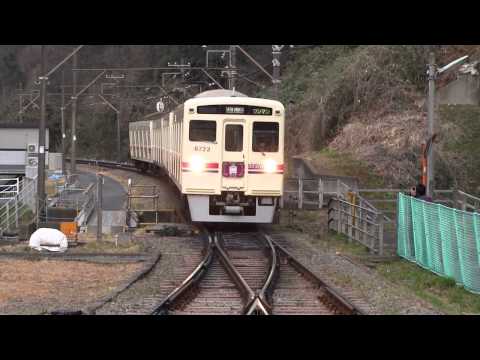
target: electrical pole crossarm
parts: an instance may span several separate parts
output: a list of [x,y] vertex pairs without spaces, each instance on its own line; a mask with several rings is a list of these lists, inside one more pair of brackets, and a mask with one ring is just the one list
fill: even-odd
[[45,75],[47,78],[52,74],[60,67],[65,63],[72,57],[82,48],[84,47],[84,45],[80,45],[70,54]]
[[201,69],[216,85],[222,89],[224,89],[224,87],[215,80],[205,69]]
[[272,81],[275,80],[273,76],[263,67],[241,47],[238,45],[234,45],[240,50],[241,50],[244,55],[248,58],[268,76]]
[[29,102],[26,106],[19,111],[19,114],[21,114],[25,112],[31,105],[35,103],[35,102],[40,96],[40,94],[38,94],[34,99]]
[[73,94],[73,95],[71,99],[65,106],[65,108],[69,107],[72,103],[73,101],[78,99],[79,95],[80,96],[92,86],[104,75],[106,71],[104,71],[99,74],[87,85],[79,92],[77,94]]
[[164,87],[157,85],[162,91],[165,95],[169,97],[176,105],[179,105],[179,102],[174,98],[166,91]]
[[97,95],[103,100],[101,101],[103,101],[112,109],[118,114],[121,112],[112,104],[105,98],[100,94]]

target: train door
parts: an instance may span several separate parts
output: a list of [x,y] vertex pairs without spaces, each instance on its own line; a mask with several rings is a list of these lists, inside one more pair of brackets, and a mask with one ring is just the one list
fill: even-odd
[[245,121],[242,120],[238,121],[226,121],[224,124],[223,134],[224,138],[222,154],[222,162],[221,166],[222,176],[222,187],[229,191],[243,191],[245,187],[245,175],[246,153],[247,149],[245,131]]

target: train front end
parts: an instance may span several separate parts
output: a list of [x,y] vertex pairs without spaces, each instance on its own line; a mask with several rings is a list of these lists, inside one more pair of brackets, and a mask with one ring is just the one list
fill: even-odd
[[228,96],[210,97],[206,96],[192,99],[185,103],[184,134],[182,162],[182,193],[187,196],[191,218],[194,222],[233,223],[271,223],[283,191],[284,157],[284,107],[279,101],[249,98],[245,96]]

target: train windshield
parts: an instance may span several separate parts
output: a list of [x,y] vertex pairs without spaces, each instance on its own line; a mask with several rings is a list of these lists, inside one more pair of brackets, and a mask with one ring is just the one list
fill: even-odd
[[254,122],[253,127],[253,137],[252,146],[253,152],[278,152],[279,146],[279,124],[275,122]]
[[226,125],[225,132],[225,150],[231,152],[239,152],[243,151],[243,125]]
[[190,141],[195,142],[216,142],[216,135],[217,125],[215,121],[191,120],[189,126],[189,137]]

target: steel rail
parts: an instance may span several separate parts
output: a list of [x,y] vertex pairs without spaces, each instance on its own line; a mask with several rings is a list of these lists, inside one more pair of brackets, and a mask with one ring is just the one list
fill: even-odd
[[275,287],[275,283],[278,278],[279,274],[279,264],[280,266],[278,255],[274,244],[270,236],[262,232],[259,232],[265,240],[267,244],[269,252],[269,256],[270,268],[263,286],[259,293],[258,297],[260,301],[267,310],[270,315],[272,312],[273,299],[273,294]]
[[203,236],[207,239],[206,244],[206,254],[201,262],[187,278],[183,281],[181,285],[171,292],[156,308],[150,315],[168,315],[169,307],[182,296],[199,283],[207,271],[209,267],[212,262],[214,254],[214,244],[212,238],[210,234],[204,232]]
[[246,282],[235,267],[231,261],[229,257],[223,248],[222,244],[223,238],[222,233],[218,232],[214,235],[215,248],[219,256],[220,261],[231,278],[239,290],[242,295],[245,304],[243,312],[245,314],[249,312],[255,302],[257,298],[255,293]]
[[365,315],[364,311],[349,302],[339,291],[334,289],[328,284],[319,278],[311,271],[294,258],[286,249],[277,243],[273,240],[271,240],[273,244],[280,253],[287,259],[288,263],[292,266],[303,275],[318,285],[319,289],[324,290],[331,303],[337,308],[339,309],[342,315]]
[[[92,165],[109,168],[120,169],[139,172],[140,170],[136,168],[133,164],[125,163],[120,163],[102,160],[79,159],[78,159],[75,161],[79,164],[83,164]],[[70,161],[70,159],[66,157],[65,161]]]

